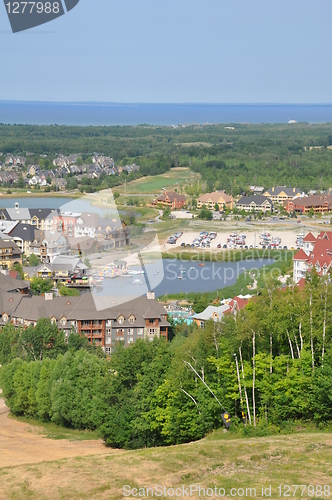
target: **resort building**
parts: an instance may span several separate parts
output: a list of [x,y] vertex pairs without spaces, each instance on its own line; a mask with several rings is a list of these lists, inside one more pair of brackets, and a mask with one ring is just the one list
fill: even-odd
[[256,195],[251,196],[244,196],[240,198],[236,204],[236,208],[241,211],[243,210],[246,212],[256,212],[260,211],[264,213],[269,212],[273,212],[273,205],[272,201],[268,198],[264,196]]
[[45,294],[45,297],[4,293],[0,294],[0,323],[4,325],[11,322],[17,327],[27,327],[31,325],[35,326],[40,318],[48,318],[60,328],[64,330],[67,338],[72,330],[87,337],[89,341],[101,346],[106,353],[111,354],[119,340],[128,345],[139,339],[152,340],[156,338],[164,337],[167,341],[169,324],[167,320],[167,313],[164,307],[154,300],[154,294],[150,294],[146,297],[140,297],[107,309],[97,310],[92,294],[89,292],[79,297],[53,297],[53,293]]
[[197,200],[197,208],[201,209],[204,207],[210,210],[215,210],[215,206],[217,203],[219,211],[226,209],[233,209],[234,205],[234,201],[233,197],[228,195],[223,191],[214,191],[216,192],[208,193],[201,195]]
[[286,201],[290,200],[294,200],[301,197],[305,197],[305,193],[301,189],[297,188],[288,188],[284,186],[277,186],[269,189],[262,194],[270,199],[275,204],[279,204],[283,205]]
[[172,210],[185,208],[186,202],[186,198],[185,196],[172,191],[166,191],[151,203],[155,206],[160,205],[164,208],[168,207],[172,209]]
[[287,201],[284,205],[285,210],[289,213],[296,212],[296,213],[307,214],[311,212],[316,213],[328,213],[332,212],[332,194],[318,194],[293,200]]

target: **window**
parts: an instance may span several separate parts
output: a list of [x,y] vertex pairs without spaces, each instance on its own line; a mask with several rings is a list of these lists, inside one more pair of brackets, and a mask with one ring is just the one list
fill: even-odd
[[106,330],[106,334],[109,335],[111,335],[112,331],[112,329],[111,328],[107,328]]
[[107,320],[106,322],[106,326],[111,326],[112,322],[111,320]]
[[60,324],[64,326],[65,324],[66,326],[66,319],[64,316],[62,319],[61,317]]
[[124,317],[123,316],[119,316],[118,318],[118,322],[119,324],[123,324],[124,320]]
[[123,336],[125,332],[124,333],[124,329],[120,328],[116,330],[116,335],[119,336]]
[[111,344],[111,336],[107,336],[105,340],[106,342],[106,344]]
[[149,335],[154,335],[156,333],[156,329],[154,328],[149,328],[148,331]]
[[131,325],[134,324],[135,319],[134,316],[130,316],[129,318],[129,322]]
[[106,347],[105,349],[105,353],[107,354],[111,354],[111,348],[110,347]]
[[128,328],[127,333],[129,335],[133,335],[134,331],[132,328]]
[[143,328],[138,328],[137,331],[137,335],[143,335]]
[[127,343],[133,343],[133,338],[131,337],[127,339]]

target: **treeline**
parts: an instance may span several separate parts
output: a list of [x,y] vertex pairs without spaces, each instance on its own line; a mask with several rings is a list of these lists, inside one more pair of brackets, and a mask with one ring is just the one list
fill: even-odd
[[[253,184],[268,187],[275,185],[285,185],[299,187],[307,191],[311,189],[326,189],[332,186],[331,160],[332,150],[328,148],[332,143],[332,124],[299,124],[293,125],[244,125],[236,124],[234,130],[225,130],[224,125],[191,126],[178,128],[141,126],[129,127],[100,127],[0,125],[0,149],[1,153],[22,154],[32,152],[38,155],[48,155],[44,162],[60,153],[66,154],[81,153],[83,161],[88,160],[95,151],[112,156],[118,165],[125,165],[135,162],[141,166],[141,175],[154,175],[162,173],[176,166],[188,166],[201,173],[207,190],[222,189],[234,195],[247,191],[249,186]],[[194,193],[198,186],[191,186],[190,191]]]
[[[184,324],[175,327],[175,337],[168,343],[161,339],[151,342],[139,341],[125,349],[120,343],[110,360],[78,346],[59,349],[62,343],[54,341],[54,354],[48,338],[44,342],[45,347],[42,357],[36,347],[33,355],[26,347],[17,352],[17,344],[8,333],[1,334],[2,353],[7,342],[11,354],[1,358],[0,383],[7,404],[16,415],[24,415],[79,429],[99,429],[106,445],[127,449],[182,443],[201,438],[212,430],[222,426],[222,413],[229,412],[232,418],[232,426],[247,434],[254,430],[261,432],[277,432],[290,422],[309,421],[325,427],[332,419],[332,285],[312,274],[303,291],[296,287],[280,289],[271,284],[258,296],[252,299],[246,308],[235,315],[228,315],[222,323],[208,322],[203,330]],[[246,418],[246,427],[242,421],[243,414]]]

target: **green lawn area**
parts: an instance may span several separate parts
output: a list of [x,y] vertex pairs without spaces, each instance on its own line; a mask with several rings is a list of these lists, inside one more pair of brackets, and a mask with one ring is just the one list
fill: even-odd
[[[155,176],[149,176],[132,181],[126,184],[126,194],[149,194],[154,195],[160,193],[163,188],[171,190],[177,189],[180,193],[187,184],[191,184],[198,181],[200,179],[200,175],[189,170],[189,168],[182,167],[174,168],[163,174]],[[125,186],[122,185],[113,189],[121,194],[124,194]]]

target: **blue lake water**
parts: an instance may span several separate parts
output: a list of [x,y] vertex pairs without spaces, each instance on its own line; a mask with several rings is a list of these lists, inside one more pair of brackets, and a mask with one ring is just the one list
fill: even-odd
[[25,208],[50,208],[55,209],[59,208],[64,205],[73,201],[73,198],[68,198],[52,197],[51,195],[46,197],[38,197],[30,196],[32,197],[4,198],[0,199],[0,208],[14,208],[17,201],[20,207]]
[[[138,296],[145,295],[149,288],[154,290],[157,297],[165,294],[197,292],[209,292],[235,284],[238,277],[241,273],[252,271],[257,275],[262,267],[272,263],[273,259],[258,259],[244,260],[236,262],[207,262],[201,267],[198,262],[163,259],[162,266],[160,261],[153,264],[147,264],[145,267],[146,274],[127,277],[120,277],[112,279],[104,279],[102,288],[94,290],[95,297],[110,296]],[[248,290],[245,288],[241,293],[246,294]]]
[[189,104],[140,104],[102,103],[62,103],[38,102],[0,101],[0,123],[48,125],[52,124],[85,126],[90,125],[137,125],[141,124],[160,125],[173,125],[189,123],[285,123],[289,120],[303,121],[313,123],[332,122],[332,104]]

